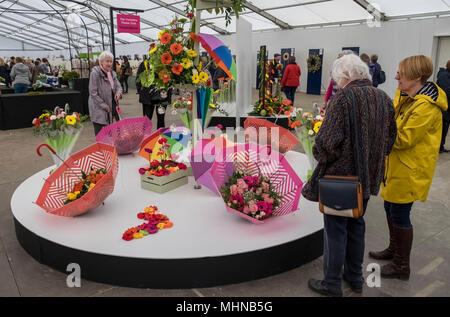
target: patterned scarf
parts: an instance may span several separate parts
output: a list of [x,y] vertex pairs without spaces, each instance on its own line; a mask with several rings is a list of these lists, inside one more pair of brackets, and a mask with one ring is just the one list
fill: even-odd
[[111,86],[111,87],[114,92],[114,83],[111,72],[109,71],[107,71],[100,65],[101,70],[106,74]]

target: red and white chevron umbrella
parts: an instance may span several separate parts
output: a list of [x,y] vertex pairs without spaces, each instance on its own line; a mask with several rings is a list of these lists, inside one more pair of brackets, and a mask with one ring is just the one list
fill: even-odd
[[[282,216],[288,214],[297,210],[303,184],[299,177],[282,154],[273,150],[267,145],[263,146],[253,143],[236,145],[233,153],[228,156],[226,161],[218,162],[214,162],[211,172],[215,184],[218,190],[226,183],[235,170],[239,170],[243,171],[250,176],[259,176],[260,174],[268,178],[278,194],[282,196],[280,206],[273,212],[273,216]],[[263,222],[250,217],[240,212],[231,210],[227,207],[228,211],[239,215],[255,223],[263,223]]]
[[[118,157],[115,147],[105,144],[97,143],[71,156],[45,180],[44,185],[36,202],[39,206],[49,213],[61,216],[71,217],[80,215],[99,206],[113,192],[118,169]],[[63,203],[67,200],[67,195],[82,177],[82,172],[88,174],[91,168],[98,169],[106,169],[107,173],[101,178],[91,190],[78,199],[66,204]]]

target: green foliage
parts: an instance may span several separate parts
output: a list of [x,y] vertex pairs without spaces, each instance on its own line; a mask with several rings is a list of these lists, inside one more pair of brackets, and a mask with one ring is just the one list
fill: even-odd
[[[214,13],[213,12],[217,15],[221,14],[225,14],[225,21],[227,26],[231,23],[232,15],[235,15],[238,19],[240,12],[244,11],[244,6],[247,1],[245,0],[215,0],[215,9],[206,10],[210,13]],[[193,12],[197,7],[197,0],[189,0],[187,5],[186,12]]]
[[77,72],[73,71],[64,71],[62,75],[62,80],[65,82],[73,81],[75,79],[79,78],[79,74]]

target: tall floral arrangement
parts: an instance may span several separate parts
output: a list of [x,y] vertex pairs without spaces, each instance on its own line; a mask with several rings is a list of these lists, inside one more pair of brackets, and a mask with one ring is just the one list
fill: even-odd
[[68,158],[72,149],[78,138],[80,132],[83,126],[82,122],[86,120],[88,116],[83,116],[75,112],[71,114],[68,113],[68,107],[66,104],[66,111],[58,107],[52,112],[46,109],[38,118],[34,118],[32,122],[34,135],[44,137],[47,144],[53,148],[53,149],[58,155],[53,157],[54,161],[57,166],[61,165],[63,160]]
[[319,131],[324,119],[323,113],[316,107],[313,108],[315,109],[311,112],[304,111],[301,107],[296,109],[295,116],[291,117],[290,126],[293,129],[295,129],[298,138],[303,147],[306,154],[309,160],[311,168],[308,172],[308,178],[311,176],[312,172],[316,166],[316,162],[313,155],[312,150],[315,143],[315,138]]
[[184,31],[185,25],[189,19],[181,18],[175,18],[170,24],[170,28],[164,29],[159,33],[157,41],[150,44],[149,59],[144,61],[145,69],[140,75],[138,79],[144,87],[148,87],[153,84],[160,88],[167,88],[181,85],[192,84],[194,74],[199,74],[195,71],[194,62],[194,58],[198,55],[194,50],[194,42]]

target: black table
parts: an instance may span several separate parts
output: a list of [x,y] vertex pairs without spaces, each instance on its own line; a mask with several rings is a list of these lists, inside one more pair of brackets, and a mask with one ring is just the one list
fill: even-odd
[[[218,125],[218,123],[222,125],[224,129],[228,127],[236,128],[236,117],[231,116],[227,117],[223,116],[213,116],[209,125],[209,127],[213,127]],[[263,119],[267,120],[280,126],[284,128],[289,129],[289,125],[288,118],[289,117],[283,116],[279,117],[255,117],[253,118]],[[240,120],[240,126],[244,128],[244,123],[247,118],[248,117],[241,117]]]
[[5,130],[31,127],[33,119],[40,116],[44,110],[48,110],[52,111],[56,106],[64,107],[67,102],[70,106],[70,111],[75,112],[84,113],[82,103],[81,93],[78,91],[68,89],[52,88],[52,89],[42,94],[36,95],[25,93],[22,94],[6,93],[6,90],[2,89],[2,94],[0,97],[0,130]]

